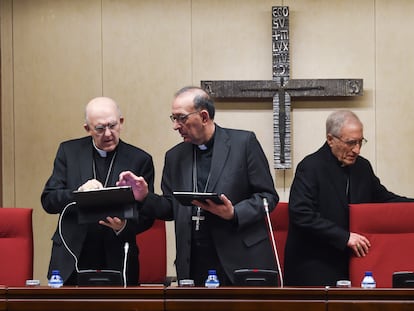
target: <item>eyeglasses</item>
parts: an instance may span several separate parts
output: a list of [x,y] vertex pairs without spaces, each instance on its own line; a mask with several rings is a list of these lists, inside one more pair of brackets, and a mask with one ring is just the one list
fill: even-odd
[[98,125],[94,127],[95,132],[98,134],[103,134],[108,128],[111,131],[115,129],[117,127],[118,123],[119,122],[112,122],[114,123],[109,123],[105,125]]
[[170,118],[172,122],[176,122],[180,124],[184,124],[187,120],[190,115],[200,112],[198,110],[184,115],[170,115]]
[[356,145],[360,145],[358,146],[361,147],[367,143],[367,139],[363,138],[359,140],[351,140],[345,141],[340,138],[340,137],[333,135],[331,135],[341,141],[343,143],[347,145],[347,147],[351,148],[352,150]]

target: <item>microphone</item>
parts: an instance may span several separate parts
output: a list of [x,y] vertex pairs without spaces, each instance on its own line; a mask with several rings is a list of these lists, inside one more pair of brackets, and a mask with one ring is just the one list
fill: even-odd
[[[76,205],[76,202],[71,202],[65,206],[61,213],[59,217],[58,223],[58,227],[59,235],[65,248],[71,255],[74,259],[75,262],[74,267],[77,273],[78,282],[78,286],[119,286],[122,284],[121,275],[121,271],[111,270],[98,270],[92,269],[80,270],[78,266],[78,259],[75,253],[71,250],[66,241],[64,237],[62,226],[62,222],[65,214],[67,210],[70,206]],[[129,245],[127,242],[128,246],[124,246],[125,251],[128,252]],[[126,258],[124,260],[126,263]],[[126,285],[126,277],[125,280]]]
[[75,268],[77,273],[79,273],[78,263],[78,259],[77,257],[69,247],[66,242],[62,231],[62,225],[63,217],[67,209],[72,205],[76,205],[76,202],[71,202],[65,206],[60,215],[58,222],[58,227],[59,235],[61,239],[63,244],[67,251],[71,254],[75,261]]
[[[266,213],[268,226],[269,226],[270,235],[272,239],[273,252],[275,257],[277,266],[277,270],[249,269],[239,269],[234,271],[234,282],[236,286],[278,286],[283,287],[283,281],[282,272],[280,266],[278,253],[277,253],[275,240],[269,214],[268,202],[266,198],[263,198],[263,205]],[[279,276],[280,281],[277,280]]]
[[279,274],[280,283],[280,287],[283,287],[283,278],[280,263],[278,254],[277,250],[274,236],[273,231],[272,224],[270,218],[268,202],[266,198],[263,198],[263,204],[265,211],[267,217],[266,217],[272,241],[273,251],[275,256],[277,267]]
[[123,269],[123,273],[124,289],[127,285],[127,279],[126,275],[127,265],[127,260],[129,248],[129,243],[127,242],[125,242],[124,247],[124,260]]

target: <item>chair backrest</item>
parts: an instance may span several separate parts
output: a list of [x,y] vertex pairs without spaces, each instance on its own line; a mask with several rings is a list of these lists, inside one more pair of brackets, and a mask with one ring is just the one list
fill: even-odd
[[288,204],[287,202],[279,202],[274,210],[270,213],[270,217],[272,225],[273,233],[275,238],[276,248],[278,255],[282,273],[283,272],[284,262],[285,247],[287,236],[289,223]]
[[371,243],[371,247],[367,256],[363,257],[351,256],[350,263],[350,278],[352,286],[359,287],[365,271],[372,271],[378,287],[392,287],[392,276],[394,272],[401,271],[414,271],[414,203],[373,203],[371,204],[350,204],[350,231],[358,233],[367,237]]
[[0,208],[0,284],[8,286],[24,286],[28,280],[33,278],[33,239],[32,216],[32,209],[28,208]]
[[140,269],[139,280],[141,284],[164,284],[166,281],[167,260],[166,239],[166,232],[165,221],[160,220],[156,220],[151,228],[136,236],[136,242],[139,248],[139,255]]

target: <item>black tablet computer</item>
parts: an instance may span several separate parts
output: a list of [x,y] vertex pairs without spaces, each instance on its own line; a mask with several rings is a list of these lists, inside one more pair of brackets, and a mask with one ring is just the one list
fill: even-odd
[[123,186],[121,187],[110,187],[99,189],[80,191],[73,191],[74,200],[78,209],[78,221],[80,224],[87,223],[96,223],[100,220],[105,220],[107,216],[112,217],[117,217],[123,219],[134,219],[139,215],[135,205],[135,199],[131,187],[127,186]]
[[209,193],[189,192],[173,192],[173,196],[183,205],[190,206],[194,204],[190,203],[194,200],[196,200],[202,202],[206,202],[207,199],[212,200],[214,203],[219,204],[223,204],[223,202],[220,198],[220,196],[216,193]]

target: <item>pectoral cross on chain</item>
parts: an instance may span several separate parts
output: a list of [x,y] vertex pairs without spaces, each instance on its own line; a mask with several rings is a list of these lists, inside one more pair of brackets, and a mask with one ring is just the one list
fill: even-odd
[[193,221],[197,222],[195,224],[195,230],[198,231],[199,231],[200,227],[200,221],[205,220],[205,216],[201,215],[201,208],[199,207],[197,207],[197,215],[193,216],[192,217],[192,221]]

